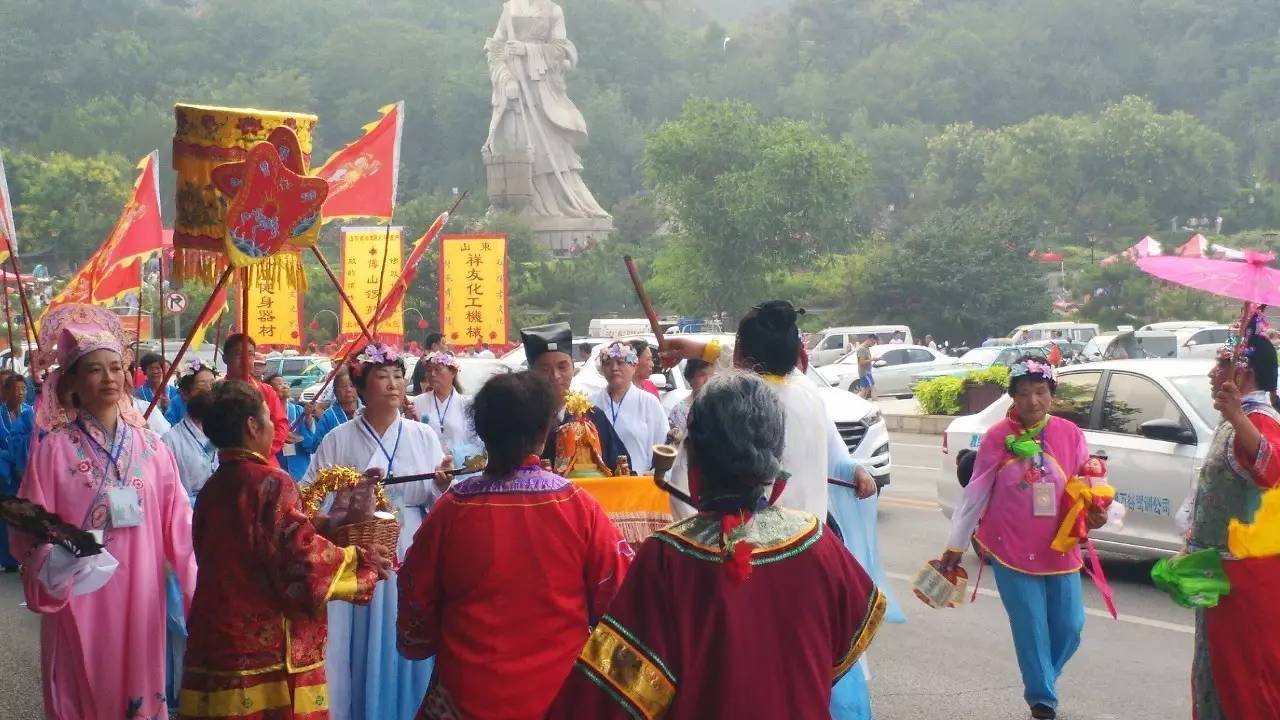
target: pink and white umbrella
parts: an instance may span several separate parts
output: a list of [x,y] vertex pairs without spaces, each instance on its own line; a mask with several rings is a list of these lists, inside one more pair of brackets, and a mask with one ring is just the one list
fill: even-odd
[[1264,305],[1280,305],[1280,271],[1267,265],[1276,258],[1274,254],[1243,250],[1243,261],[1206,259],[1201,257],[1157,256],[1137,259],[1137,266],[1148,274],[1171,283],[1208,292],[1215,295]]

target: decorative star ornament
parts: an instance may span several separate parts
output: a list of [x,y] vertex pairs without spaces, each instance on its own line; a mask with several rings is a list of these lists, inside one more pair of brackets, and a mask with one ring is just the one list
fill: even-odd
[[[317,216],[328,193],[328,183],[322,179],[304,176],[286,166],[277,147],[267,140],[254,145],[243,163],[227,164],[243,166],[240,182],[234,189],[226,216],[228,254],[234,266],[243,266],[264,260],[282,249],[287,241],[308,218]],[[221,177],[224,182],[234,181],[234,170],[222,170],[226,165],[215,168],[215,177]]]
[[[284,167],[299,175],[305,175],[303,164],[304,157],[296,133],[288,126],[282,125],[275,128],[269,133],[265,142],[274,146]],[[212,184],[227,198],[234,198],[244,184],[248,163],[247,159],[243,161],[228,163],[215,167],[211,173]],[[291,233],[291,237],[298,237],[309,231],[320,220],[320,211],[318,210],[299,222]]]

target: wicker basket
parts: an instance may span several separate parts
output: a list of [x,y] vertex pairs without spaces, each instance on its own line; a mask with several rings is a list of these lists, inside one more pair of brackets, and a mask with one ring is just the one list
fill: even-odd
[[380,510],[379,514],[386,517],[377,517],[370,521],[341,526],[333,530],[333,541],[340,546],[363,546],[376,545],[381,547],[388,556],[396,551],[401,524],[394,516],[384,510]]

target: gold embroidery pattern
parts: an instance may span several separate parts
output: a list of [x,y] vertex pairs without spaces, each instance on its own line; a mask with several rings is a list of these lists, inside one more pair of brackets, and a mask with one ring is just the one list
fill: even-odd
[[663,715],[672,702],[676,688],[674,679],[649,657],[648,653],[634,644],[605,622],[601,622],[596,627],[579,656],[579,662],[602,680],[646,718],[657,718]]

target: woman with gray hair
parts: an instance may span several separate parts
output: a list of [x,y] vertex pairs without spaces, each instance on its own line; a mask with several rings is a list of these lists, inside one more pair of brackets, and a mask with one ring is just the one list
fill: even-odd
[[[782,404],[763,379],[752,373],[729,371],[709,381],[692,405],[688,438],[692,496],[699,514],[655,533],[642,544],[618,595],[595,628],[549,714],[550,718],[593,718],[828,717],[832,686],[850,669],[870,643],[884,615],[887,600],[859,564],[815,515],[772,505],[787,483],[780,465],[786,427]],[[805,597],[806,613],[793,613],[794,597]],[[760,618],[788,618],[786,623],[760,622]]]

